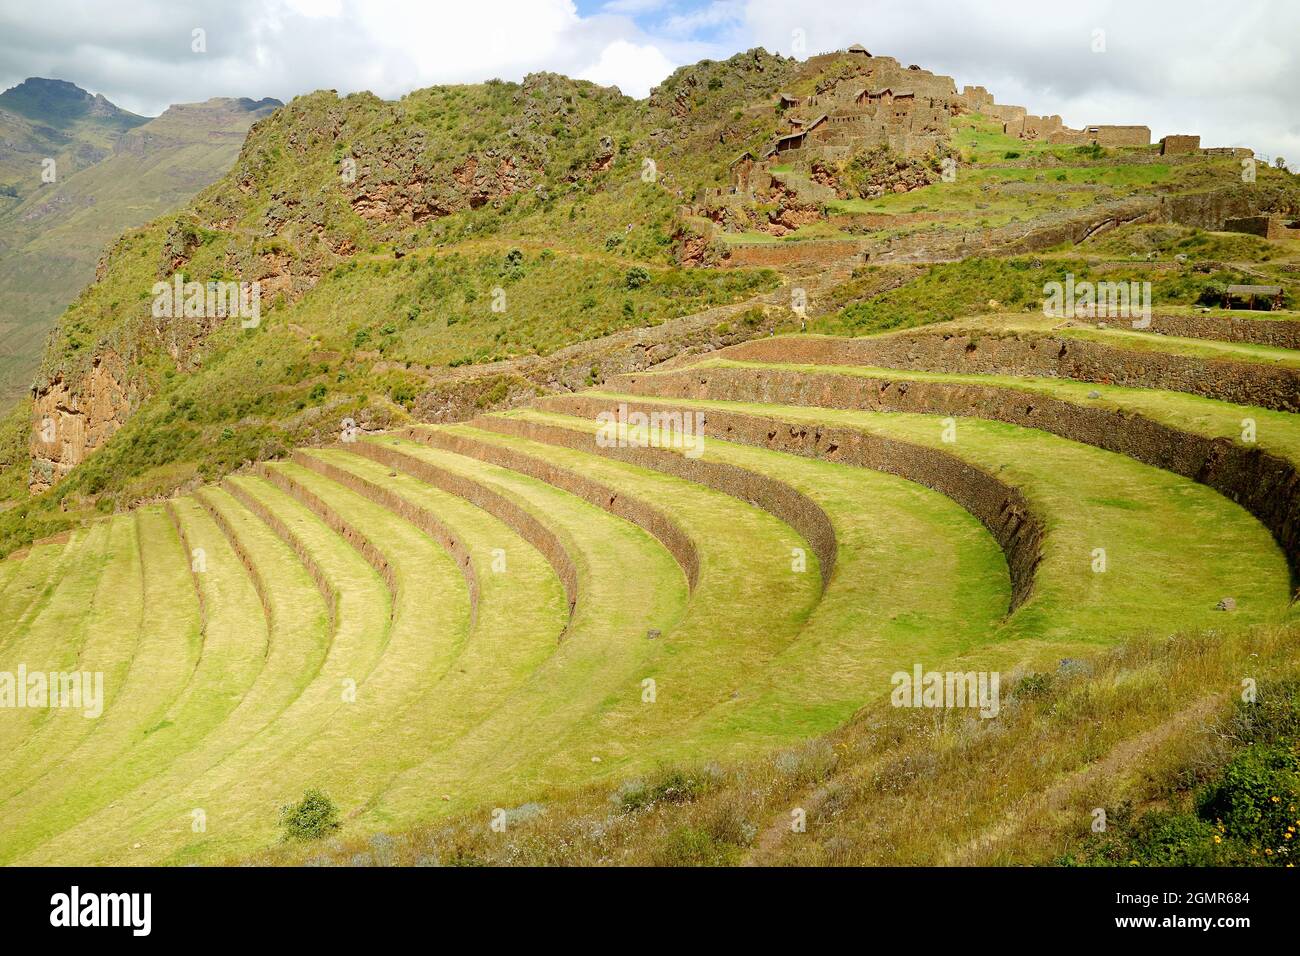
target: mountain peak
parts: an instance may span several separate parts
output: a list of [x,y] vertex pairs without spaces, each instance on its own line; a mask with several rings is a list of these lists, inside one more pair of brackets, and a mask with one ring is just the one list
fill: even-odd
[[0,94],[0,107],[27,118],[53,125],[62,125],[84,118],[128,128],[142,124],[148,119],[121,109],[101,94],[93,94],[69,81],[50,78],[31,77]]

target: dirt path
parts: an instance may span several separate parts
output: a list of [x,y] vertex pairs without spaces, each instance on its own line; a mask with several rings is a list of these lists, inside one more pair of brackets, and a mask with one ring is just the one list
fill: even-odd
[[1228,698],[1228,694],[1221,693],[1204,697],[1153,727],[1118,743],[1103,757],[1067,775],[1046,789],[1026,796],[1006,814],[1002,822],[982,832],[964,846],[949,854],[943,865],[979,865],[980,858],[1015,836],[1027,818],[1064,809],[1069,799],[1085,787],[1131,768],[1144,756],[1157,750],[1173,738],[1198,723],[1209,720],[1211,716]]
[[[1227,701],[1229,695],[1221,693],[1202,698],[1153,727],[1119,742],[1103,757],[1066,775],[1044,790],[1028,794],[1006,813],[1002,821],[980,833],[966,844],[948,854],[941,864],[949,866],[980,865],[982,857],[1017,835],[1026,819],[1064,809],[1070,798],[1085,787],[1131,768],[1144,756],[1153,752],[1197,723],[1209,720],[1217,709]],[[791,832],[789,810],[777,815],[759,835],[749,853],[741,862],[742,866],[771,865],[784,840]],[[807,791],[791,804],[803,809],[812,818],[833,793],[870,773],[879,761],[869,761],[863,765],[853,767],[826,783]]]

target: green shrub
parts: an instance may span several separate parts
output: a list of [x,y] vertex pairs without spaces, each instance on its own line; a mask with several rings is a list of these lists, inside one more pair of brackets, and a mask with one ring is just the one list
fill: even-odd
[[313,788],[306,791],[302,800],[297,805],[286,805],[280,809],[281,827],[285,830],[285,839],[318,839],[339,827],[337,807],[323,791]]
[[650,275],[645,268],[639,266],[635,266],[627,270],[625,278],[625,285],[627,289],[632,290],[638,289],[650,281]]
[[1214,839],[1216,835],[1213,825],[1192,815],[1159,811],[1144,815],[1134,830],[1130,853],[1142,864],[1152,866],[1209,866],[1215,864],[1219,853]]
[[655,777],[645,781],[633,781],[624,785],[615,796],[623,812],[635,812],[661,803],[674,804],[691,802],[708,791],[714,782],[707,774],[700,772],[689,772],[678,769],[668,769],[661,772]]
[[1300,758],[1293,740],[1270,744],[1255,744],[1248,747],[1233,759],[1219,780],[1204,789],[1197,800],[1197,811],[1201,819],[1221,824],[1223,834],[1258,849],[1266,858],[1285,859],[1294,857],[1293,846],[1300,828],[1296,822],[1300,814]]
[[[1197,792],[1190,808],[1150,811],[1130,824],[1127,812],[1115,812],[1109,832],[1091,836],[1079,853],[1057,861],[1064,864],[1174,866],[1287,865],[1296,858],[1295,842],[1300,841],[1300,681],[1262,682],[1256,703],[1239,703],[1220,734],[1242,744],[1220,772]],[[1182,797],[1174,802],[1185,807],[1187,801]]]
[[1053,676],[1048,673],[1034,673],[1023,676],[1013,687],[1012,696],[1019,699],[1033,699],[1046,696],[1050,693],[1053,683]]

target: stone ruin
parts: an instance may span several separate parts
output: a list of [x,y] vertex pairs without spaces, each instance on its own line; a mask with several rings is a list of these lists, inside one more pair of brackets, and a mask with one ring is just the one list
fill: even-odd
[[[1038,116],[1017,105],[999,104],[985,87],[966,85],[958,92],[954,79],[911,65],[905,67],[892,57],[872,55],[859,43],[846,50],[810,57],[806,67],[829,73],[811,95],[800,97],[783,91],[774,105],[788,128],[756,155],[747,151],[732,161],[729,188],[715,191],[719,198],[725,195],[752,196],[766,192],[772,184],[769,168],[776,165],[810,169],[815,161],[836,162],[856,152],[883,146],[902,157],[929,155],[949,139],[950,117],[977,112],[1001,121],[1004,133],[1023,139],[1070,144],[1112,146],[1150,146],[1150,128],[1137,125],[1093,125],[1077,130],[1065,126],[1060,115]],[[1198,137],[1168,137],[1171,151],[1189,151],[1200,146]],[[1196,141],[1190,149],[1183,142],[1189,139]]]
[[1257,215],[1226,219],[1222,231],[1249,234],[1270,240],[1293,239],[1300,239],[1300,221],[1289,220],[1277,215]]
[[949,118],[962,110],[953,78],[934,74],[914,66],[904,68],[892,57],[874,57],[858,44],[847,53],[823,54],[808,61],[813,68],[828,66],[837,61],[852,64],[809,96],[801,98],[782,93],[777,105],[790,129],[766,148],[762,159],[783,164],[816,158],[832,161],[845,158],[856,150],[885,145],[898,154],[913,156],[928,153],[948,138]]
[[1160,151],[1161,155],[1188,153],[1196,153],[1200,151],[1200,135],[1167,135],[1160,140]]

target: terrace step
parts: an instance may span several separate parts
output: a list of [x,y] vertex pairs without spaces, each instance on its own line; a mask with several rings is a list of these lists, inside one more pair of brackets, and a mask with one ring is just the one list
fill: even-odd
[[[537,783],[592,771],[590,746],[570,756],[556,756],[563,743],[588,734],[599,721],[612,693],[637,694],[646,671],[664,650],[665,640],[646,640],[649,630],[671,636],[688,608],[688,586],[679,564],[656,538],[635,524],[540,480],[490,463],[405,439],[384,436],[369,442],[399,451],[403,457],[475,487],[480,486],[528,513],[549,530],[573,558],[577,576],[577,601],[570,626],[559,646],[481,725],[394,779],[381,796],[386,818],[459,810],[488,798],[505,800],[513,794],[528,794]],[[430,792],[441,792],[448,797],[441,807],[430,807]],[[407,473],[419,478],[423,471],[412,465]]]
[[[241,748],[280,719],[320,671],[331,635],[328,609],[316,585],[291,548],[276,533],[227,491],[209,486],[193,496],[222,531],[258,594],[269,636],[263,669],[226,719],[189,750],[176,756],[166,767],[149,776],[114,805],[87,821],[85,827],[118,833],[125,840],[150,840],[156,853],[166,845],[168,829],[201,847],[224,830],[225,803],[250,769],[242,766]],[[188,818],[197,807],[211,821],[213,837],[204,836],[209,831],[167,826]],[[216,787],[207,782],[215,769],[222,779]]]
[[1300,353],[1276,351],[1288,359],[1282,363],[1250,359],[1245,346],[1228,346],[1197,340],[1175,340],[1168,337],[1098,330],[1058,329],[1051,332],[954,329],[950,331],[903,332],[857,339],[805,336],[757,339],[716,352],[712,356],[744,361],[823,365],[860,365],[924,371],[1048,377],[1184,392],[1238,404],[1290,412],[1300,411]]
[[7,645],[18,638],[50,597],[68,556],[74,553],[74,546],[85,533],[80,530],[69,535],[65,541],[35,545],[14,570],[0,598],[0,655],[4,654]]
[[794,454],[842,461],[915,481],[954,500],[987,527],[1005,554],[1010,580],[1010,611],[1017,609],[1032,594],[1043,532],[1043,523],[1018,490],[988,471],[976,467],[943,449],[934,449],[910,442],[878,438],[840,429],[815,428],[810,437],[807,428],[782,421],[752,416],[738,417],[707,407],[708,403],[690,404],[651,400],[638,404],[636,396],[625,397],[610,393],[590,392],[572,396],[558,396],[548,399],[543,407],[594,420],[598,415],[622,411],[655,411],[704,412],[707,422],[713,422],[713,436],[722,428],[724,438]]
[[357,747],[357,741],[386,739],[390,728],[401,726],[425,701],[428,689],[458,664],[471,634],[471,599],[462,569],[446,551],[414,525],[337,482],[299,464],[286,461],[266,468],[266,474],[333,526],[345,529],[344,536],[387,581],[392,597],[391,624],[382,654],[367,675],[356,680],[355,702],[341,709],[321,732],[280,764],[290,779],[316,779],[341,801],[360,806],[392,774],[418,759],[424,745],[412,735],[403,735],[403,747]]
[[[1019,489],[1033,512],[1043,515],[1042,559],[1036,570],[1035,592],[1002,627],[1003,633],[1059,639],[1108,640],[1122,633],[1121,620],[1144,620],[1161,627],[1210,627],[1221,612],[1215,606],[1224,594],[1249,596],[1236,604],[1242,620],[1271,621],[1288,612],[1290,579],[1283,554],[1261,526],[1241,508],[1201,485],[1122,456],[1030,429],[974,419],[953,420],[955,442],[944,442],[945,422],[935,416],[880,413],[715,401],[677,401],[598,393],[572,399],[648,409],[654,407],[705,411],[711,435],[758,445],[894,470],[898,454],[871,458],[859,452],[860,441],[902,441],[933,450],[941,449]],[[1091,569],[1097,547],[1107,550],[1107,570],[1099,573]],[[1201,529],[1215,527],[1215,539],[1208,542]],[[1009,561],[1015,581],[1016,561]]]
[[[625,377],[612,384],[633,393],[663,398],[764,402],[812,407],[975,417],[1038,429],[1108,450],[1202,483],[1245,507],[1268,528],[1286,556],[1294,584],[1300,581],[1300,421],[1290,414],[1258,410],[1247,416],[1261,443],[1241,443],[1242,407],[1184,394],[1103,386],[1099,388],[1054,379],[1023,379],[967,374],[920,373],[852,366],[789,365],[718,360],[687,370]],[[564,408],[566,399],[542,399],[541,407]]]
[[[102,573],[115,556],[109,549],[111,525],[101,520],[71,539],[64,554],[60,556],[57,578],[33,604],[0,650],[0,672],[16,673],[22,666],[29,673],[69,672],[77,659],[87,620]],[[5,708],[0,725],[0,754],[12,751],[48,719],[52,711],[41,707]],[[0,835],[0,848],[5,836]]]
[[700,562],[697,544],[682,528],[679,523],[662,509],[639,497],[622,495],[617,487],[581,472],[560,467],[546,458],[527,454],[489,442],[477,433],[415,426],[402,432],[405,438],[497,465],[537,479],[569,493],[639,526],[658,539],[679,565],[691,591],[697,586]]
[[[768,741],[815,734],[839,723],[887,684],[895,665],[889,649],[909,641],[925,657],[966,653],[995,630],[1011,599],[1005,558],[986,529],[956,503],[915,483],[884,473],[709,438],[697,463],[725,465],[774,480],[805,496],[826,515],[839,548],[835,568],[820,601],[794,642],[747,681],[739,699],[718,706],[694,725],[689,738],[701,750],[721,739],[748,740],[761,733]],[[590,442],[597,425],[592,419],[524,410],[483,419],[483,426],[510,423],[549,426],[543,433],[564,444],[560,431],[570,431]],[[659,454],[683,456],[676,448]]]
[[622,728],[622,732],[601,734],[606,756],[618,755],[622,760],[644,760],[644,750],[656,741],[676,741],[678,733],[700,715],[745,685],[747,676],[796,639],[808,614],[816,607],[821,591],[810,553],[808,573],[795,573],[790,563],[791,548],[812,549],[794,529],[765,512],[722,493],[636,466],[586,453],[466,426],[450,426],[426,431],[469,439],[477,453],[488,456],[495,447],[519,458],[545,463],[557,472],[579,474],[619,489],[621,499],[672,500],[675,518],[698,547],[700,573],[688,613],[676,629],[662,637],[671,654],[662,655],[642,677],[651,677],[662,690],[654,707],[645,706],[634,683],[618,701],[611,701],[601,722]]
[[[93,723],[92,730],[66,758],[31,780],[22,793],[4,802],[0,810],[15,830],[22,813],[43,812],[56,828],[71,810],[66,798],[61,801],[55,789],[73,779],[82,782],[79,798],[86,797],[86,784],[93,786],[93,797],[102,791],[113,792],[112,776],[104,773],[104,767],[122,768],[131,749],[167,725],[167,716],[192,678],[201,650],[199,611],[190,576],[190,557],[182,548],[175,526],[161,505],[148,505],[134,512],[141,576],[142,614],[135,651],[110,708]],[[105,698],[112,694],[106,673]]]
[[184,686],[157,724],[145,729],[127,755],[114,764],[113,772],[88,779],[82,776],[62,778],[56,792],[43,792],[35,808],[42,821],[19,833],[15,828],[0,838],[0,858],[10,861],[39,846],[39,854],[85,846],[82,826],[95,812],[168,766],[173,759],[198,745],[225,721],[256,682],[266,663],[268,636],[263,608],[245,567],[216,522],[197,501],[182,498],[169,502],[166,509],[182,541],[182,569],[188,570],[200,610],[201,642],[196,662]]
[[87,719],[85,703],[81,709],[51,710],[41,727],[18,746],[0,755],[0,804],[31,782],[60,765],[95,726],[95,721],[114,701],[137,647],[144,610],[137,522],[133,514],[112,519],[107,547],[113,558],[104,569],[88,612],[84,640],[77,650],[77,660],[68,670],[83,674],[103,674],[102,694],[95,719]]
[[683,454],[656,447],[631,447],[603,444],[597,439],[595,422],[590,429],[559,426],[534,416],[495,415],[470,422],[479,428],[600,455],[684,479],[729,495],[763,510],[796,530],[809,544],[816,557],[823,588],[833,575],[837,554],[837,544],[832,524],[823,509],[806,495],[780,480],[763,473],[734,466],[724,461],[700,461],[690,452]]

